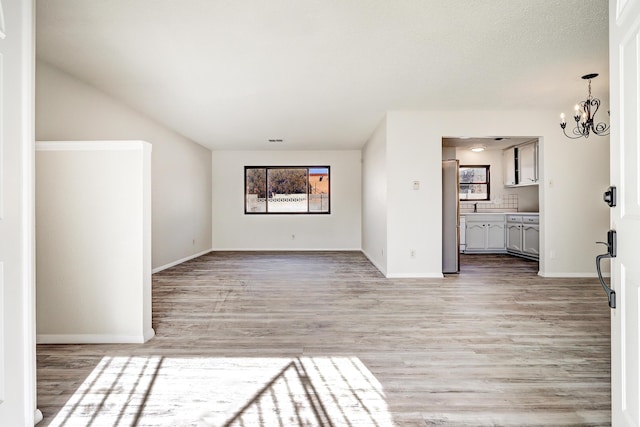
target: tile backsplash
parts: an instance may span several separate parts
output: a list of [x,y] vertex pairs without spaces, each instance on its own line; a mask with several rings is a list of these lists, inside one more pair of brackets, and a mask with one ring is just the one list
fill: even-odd
[[477,212],[518,212],[518,194],[504,194],[495,196],[493,200],[489,201],[460,201],[460,213],[471,213],[475,210],[473,205],[477,203]]

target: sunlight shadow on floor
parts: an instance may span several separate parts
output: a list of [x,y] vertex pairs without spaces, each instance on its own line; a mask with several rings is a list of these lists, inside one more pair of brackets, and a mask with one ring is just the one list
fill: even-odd
[[389,412],[381,384],[357,357],[253,358],[182,358],[152,356],[148,357],[104,357],[52,422],[50,426],[114,426],[118,425],[147,426],[337,426],[347,425],[392,426],[393,422]]

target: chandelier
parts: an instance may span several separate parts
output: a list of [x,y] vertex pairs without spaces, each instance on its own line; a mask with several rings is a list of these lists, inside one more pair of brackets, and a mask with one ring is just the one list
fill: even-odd
[[575,105],[574,118],[576,125],[571,131],[571,134],[567,134],[566,129],[565,113],[561,113],[561,121],[560,125],[564,133],[568,138],[575,139],[583,137],[588,138],[591,133],[600,136],[604,136],[609,135],[610,126],[603,122],[595,123],[595,116],[600,106],[601,101],[597,98],[593,98],[591,94],[591,80],[599,75],[594,73],[582,76],[582,79],[588,80],[588,96],[586,100]]

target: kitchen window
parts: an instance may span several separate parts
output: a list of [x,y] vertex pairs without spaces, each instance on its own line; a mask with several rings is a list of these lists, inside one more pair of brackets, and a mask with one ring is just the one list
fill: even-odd
[[461,165],[459,168],[459,192],[460,200],[473,200],[475,201],[490,200],[490,165]]
[[245,166],[245,214],[330,214],[330,166],[293,166],[279,167]]

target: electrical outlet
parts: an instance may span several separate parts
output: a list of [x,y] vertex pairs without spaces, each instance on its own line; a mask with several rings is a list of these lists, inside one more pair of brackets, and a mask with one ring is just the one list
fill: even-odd
[[410,252],[410,258],[415,258],[416,256],[416,251],[415,249],[411,249]]

